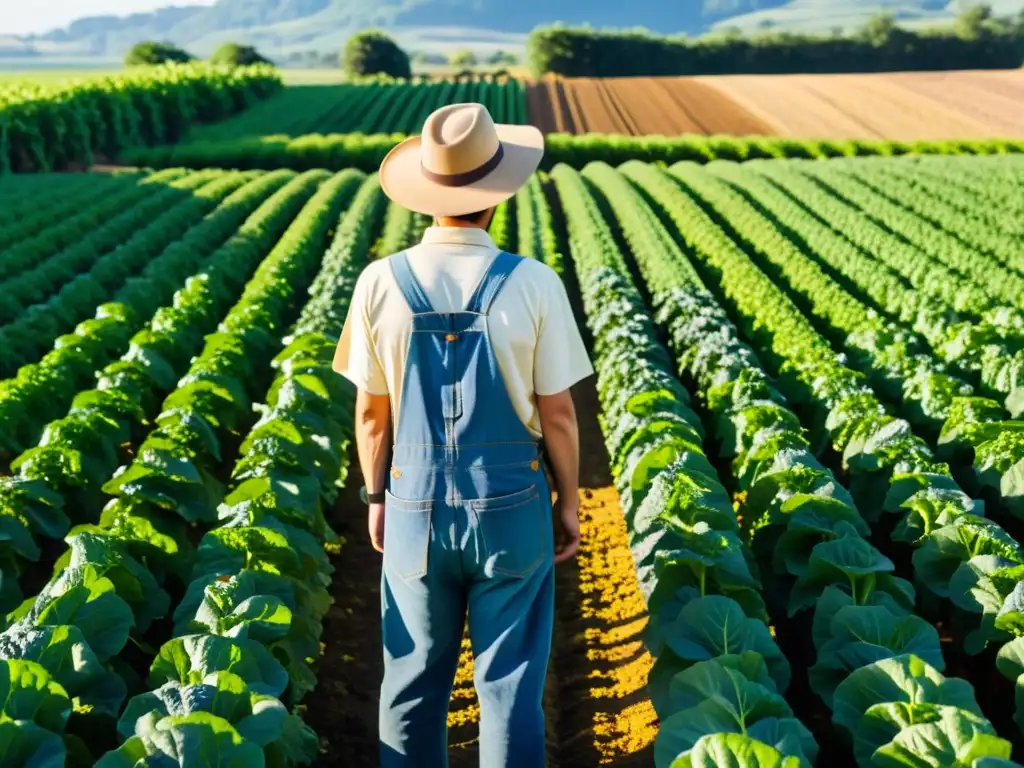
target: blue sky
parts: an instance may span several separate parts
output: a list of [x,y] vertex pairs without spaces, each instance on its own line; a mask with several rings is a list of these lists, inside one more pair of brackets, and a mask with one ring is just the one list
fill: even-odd
[[106,14],[121,15],[149,11],[169,5],[210,5],[216,0],[0,0],[0,4],[6,6],[0,16],[0,34],[27,34],[46,31],[65,26],[72,21],[81,17]]

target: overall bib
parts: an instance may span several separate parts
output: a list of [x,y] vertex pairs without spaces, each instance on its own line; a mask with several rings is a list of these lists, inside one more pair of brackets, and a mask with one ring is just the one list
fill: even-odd
[[542,700],[553,626],[554,600],[552,501],[537,442],[516,413],[500,373],[488,332],[488,311],[521,257],[499,252],[462,312],[436,313],[402,253],[389,257],[394,275],[414,317],[386,498],[385,534],[381,590],[384,660],[379,719],[382,768],[442,768],[447,766],[447,715],[467,612],[475,666],[475,685],[480,704],[480,765],[489,768],[539,768],[545,764],[545,729]]

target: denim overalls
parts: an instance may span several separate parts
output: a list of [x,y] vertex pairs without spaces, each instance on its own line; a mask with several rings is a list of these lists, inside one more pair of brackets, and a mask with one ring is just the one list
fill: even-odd
[[380,704],[381,767],[442,768],[447,765],[447,714],[467,611],[475,664],[475,685],[481,708],[479,756],[482,768],[539,768],[545,764],[545,731],[542,698],[551,641],[554,605],[552,501],[537,442],[515,412],[500,373],[488,333],[488,311],[521,257],[499,252],[463,312],[436,313],[412,273],[405,252],[389,257],[394,276],[414,316],[387,492],[382,584],[384,671]]

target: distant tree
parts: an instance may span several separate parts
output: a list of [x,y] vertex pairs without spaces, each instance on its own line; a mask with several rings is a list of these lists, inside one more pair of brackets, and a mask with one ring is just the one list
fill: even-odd
[[990,29],[993,23],[993,16],[991,7],[983,4],[976,4],[966,7],[956,18],[954,24],[955,30],[959,36],[969,40],[975,40],[985,35]]
[[466,48],[455,52],[448,57],[448,62],[451,66],[466,69],[477,65],[478,61],[474,53]]
[[379,30],[368,30],[356,34],[348,40],[342,54],[341,61],[342,68],[347,74],[358,76],[382,73],[397,78],[411,78],[411,65],[409,57],[390,36]]
[[886,11],[876,14],[870,18],[859,32],[859,37],[877,47],[882,47],[890,43],[899,33],[894,14]]
[[443,65],[447,63],[447,59],[442,55],[438,53],[424,51],[420,51],[413,54],[412,58],[413,62],[421,66],[439,65]]
[[171,62],[186,63],[194,60],[193,56],[183,49],[169,42],[144,41],[134,45],[126,56],[124,63],[128,66],[156,65]]
[[742,38],[744,34],[742,29],[736,26],[725,26],[721,31],[721,37],[727,40],[737,40]]
[[501,50],[496,50],[487,58],[487,63],[494,66],[515,65],[518,63],[518,58],[515,54]]
[[257,64],[271,64],[270,60],[259,54],[255,47],[231,42],[227,42],[220,45],[211,58],[211,64],[224,64],[234,66],[247,66]]

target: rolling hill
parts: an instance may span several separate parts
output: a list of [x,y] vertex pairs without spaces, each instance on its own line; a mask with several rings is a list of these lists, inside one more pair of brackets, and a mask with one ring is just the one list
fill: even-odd
[[[139,39],[166,39],[182,45],[197,55],[208,55],[219,43],[229,40],[252,43],[274,57],[296,52],[337,50],[354,30],[374,26],[387,28],[408,48],[425,52],[444,52],[465,44],[482,53],[497,49],[520,49],[528,32],[536,26],[559,21],[567,24],[622,28],[639,27],[662,33],[696,35],[730,26],[748,31],[772,28],[822,32],[857,27],[879,10],[890,9],[905,23],[916,26],[949,20],[959,8],[959,0],[822,0],[557,0],[520,0],[510,3],[499,0],[221,0],[209,7],[169,7],[150,13],[123,17],[101,16],[82,18],[66,28],[27,38],[3,38],[0,28],[0,47],[48,55],[120,56]],[[998,13],[1015,13],[1024,7],[1024,0],[995,0]]]

